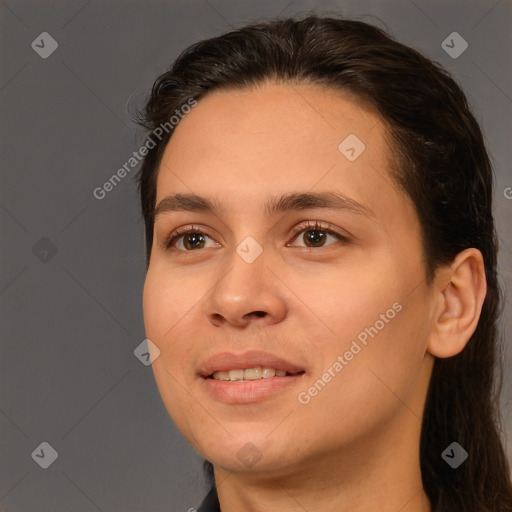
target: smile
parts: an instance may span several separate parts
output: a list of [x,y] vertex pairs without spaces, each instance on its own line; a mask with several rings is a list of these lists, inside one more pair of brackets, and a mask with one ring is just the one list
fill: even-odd
[[234,369],[226,371],[217,371],[209,377],[217,380],[234,382],[239,381],[252,381],[262,379],[267,379],[275,377],[282,377],[294,375],[304,372],[288,373],[284,370],[267,367],[263,367],[257,366],[257,367],[245,369]]

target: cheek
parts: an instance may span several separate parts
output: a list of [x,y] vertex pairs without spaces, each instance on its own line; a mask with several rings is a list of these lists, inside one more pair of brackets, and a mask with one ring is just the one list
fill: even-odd
[[181,285],[177,285],[172,279],[166,277],[164,272],[148,271],[143,292],[143,312],[146,336],[157,345],[161,352],[159,359],[168,367],[174,371],[180,368],[179,361],[187,357],[189,348],[184,336],[180,335],[180,331],[183,327],[185,318],[198,300],[192,293],[187,293],[187,288]]
[[317,274],[309,269],[287,275],[282,279],[289,283],[295,294],[308,309],[308,315],[323,333],[317,340],[321,343],[332,344],[337,351],[354,337],[377,322],[382,323],[380,316],[385,315],[386,326],[396,314],[392,304],[400,300],[406,287],[389,262],[382,258],[376,261],[371,261],[370,257],[355,251],[355,255],[347,254],[340,265]]
[[[316,406],[329,414],[329,409],[334,405],[335,414],[362,415],[373,407],[377,412],[401,403],[392,393],[406,397],[415,386],[425,353],[428,340],[428,316],[426,312],[426,298],[419,289],[411,294],[408,281],[389,271],[372,273],[371,268],[367,267],[360,273],[353,271],[326,281],[322,287],[309,287],[308,303],[314,304],[315,311],[329,329],[326,335],[315,340],[315,351],[318,356],[310,384],[320,379],[330,381],[324,388],[321,382],[317,387],[322,390],[315,395]],[[337,376],[332,378],[326,373],[330,370]],[[307,284],[305,280],[301,285],[305,291]],[[340,365],[339,356],[344,358]],[[296,289],[301,292],[299,284]]]
[[162,336],[164,332],[170,328],[172,319],[178,313],[171,301],[172,296],[168,293],[165,280],[157,279],[154,272],[149,271],[146,277],[143,293],[143,311],[145,328],[147,337],[155,343],[162,349]]
[[[421,412],[414,404],[413,394],[416,387],[424,352],[421,339],[411,324],[415,322],[417,315],[410,316],[405,307],[379,331],[374,320],[362,328],[354,327],[355,331],[365,334],[366,344],[361,342],[356,336],[339,337],[336,348],[332,346],[324,346],[324,352],[329,351],[325,358],[326,366],[319,369],[309,383],[310,387],[303,390],[310,396],[310,403],[301,406],[308,414],[311,431],[322,427],[326,444],[354,441],[364,433],[376,431],[399,414],[404,412],[408,415],[408,407],[419,417]],[[337,372],[335,365],[339,355],[343,358],[343,369]],[[335,377],[325,373],[330,368]],[[327,380],[331,380],[326,384],[322,384]],[[371,326],[378,331],[371,330]]]
[[148,271],[143,292],[143,306],[145,330],[147,337],[160,348],[160,355],[152,364],[153,373],[162,400],[168,412],[180,430],[185,433],[191,430],[189,423],[190,417],[185,411],[190,411],[190,405],[186,401],[191,399],[184,391],[184,386],[187,380],[184,372],[187,367],[186,363],[189,358],[190,345],[183,333],[185,325],[184,319],[190,307],[186,298],[186,288],[178,287],[181,291],[176,293],[177,288],[173,280],[158,272],[153,268]]

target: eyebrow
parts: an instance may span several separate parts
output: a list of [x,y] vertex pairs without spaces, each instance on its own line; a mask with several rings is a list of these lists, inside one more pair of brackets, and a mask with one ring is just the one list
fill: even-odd
[[[347,211],[376,219],[374,212],[366,206],[338,192],[325,192],[287,193],[279,197],[271,195],[265,204],[264,210],[267,215],[271,216],[286,212],[320,208],[341,211]],[[164,213],[186,211],[211,213],[217,215],[226,210],[217,199],[200,196],[192,193],[182,194],[168,195],[160,201],[154,212],[154,218]]]

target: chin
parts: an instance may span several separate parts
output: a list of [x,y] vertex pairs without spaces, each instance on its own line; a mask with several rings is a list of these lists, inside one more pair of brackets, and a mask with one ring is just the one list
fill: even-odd
[[[197,446],[196,449],[201,455],[213,464],[231,472],[264,471],[268,471],[278,469],[290,463],[287,459],[291,452],[289,444],[279,449],[275,442],[265,438],[265,434],[255,435],[249,435],[246,431],[243,435],[231,437],[229,434],[224,434],[221,439],[217,438],[214,442],[210,439],[201,446]],[[272,429],[267,429],[267,434]]]
[[276,454],[264,454],[253,445],[248,444],[237,452],[218,454],[214,454],[210,457],[205,457],[216,466],[230,472],[239,473],[266,473],[272,471],[281,470],[288,466],[292,463],[286,461],[284,457]]

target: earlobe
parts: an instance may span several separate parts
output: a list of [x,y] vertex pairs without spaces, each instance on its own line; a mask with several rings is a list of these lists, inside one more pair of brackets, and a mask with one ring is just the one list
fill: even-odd
[[487,290],[483,258],[481,252],[473,247],[460,252],[450,265],[444,268],[438,274],[434,283],[436,306],[432,321],[431,333],[427,350],[431,355],[442,358],[454,356],[462,351],[476,329]]

